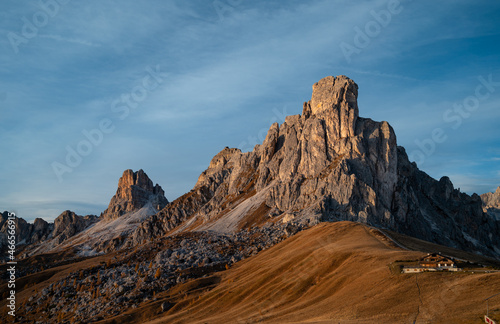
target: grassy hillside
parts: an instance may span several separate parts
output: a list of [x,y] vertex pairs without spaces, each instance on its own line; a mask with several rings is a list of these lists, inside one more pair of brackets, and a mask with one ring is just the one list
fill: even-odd
[[[443,272],[412,274],[402,274],[397,271],[396,261],[418,259],[428,251],[439,251],[481,263],[492,261],[477,256],[465,254],[393,233],[388,234],[400,243],[417,251],[405,250],[395,244],[378,230],[358,223],[346,222],[323,223],[295,235],[274,246],[240,262],[227,270],[221,271],[224,267],[206,272],[207,276],[160,290],[154,298],[138,300],[136,307],[120,307],[115,317],[88,318],[85,322],[114,323],[339,323],[427,323],[481,323],[486,310],[485,298],[500,292],[500,272],[474,272],[451,273]],[[46,255],[30,261],[31,266],[48,262],[56,265],[19,279],[17,299],[24,317],[30,321],[45,315],[28,310],[23,306],[30,297],[52,284],[58,285],[72,273],[106,267],[113,267],[116,260],[127,260],[133,264],[154,258],[158,250],[151,244],[133,252],[123,251],[91,258],[57,263],[61,255]],[[490,312],[500,320],[500,296],[490,300]],[[73,323],[73,316],[71,312],[62,314],[60,323]],[[176,242],[159,244],[165,248]],[[28,268],[27,264],[20,264],[20,268]],[[5,299],[0,304],[5,311]],[[106,308],[102,314],[112,314]],[[0,318],[7,319],[6,314],[2,313]],[[118,298],[110,294],[107,298]],[[6,290],[5,283],[0,288]],[[57,318],[51,317],[52,323]]]
[[[244,260],[228,271],[219,274],[221,282],[209,291],[191,294],[186,287],[183,299],[161,317],[149,323],[254,323],[258,322],[277,323],[414,323],[480,323],[487,308],[483,299],[500,291],[500,273],[424,273],[417,275],[392,274],[389,266],[393,261],[413,259],[423,256],[423,252],[405,251],[393,245],[377,231],[360,224],[348,222],[323,223],[299,234],[254,257]],[[500,309],[500,298],[490,300],[490,311]]]

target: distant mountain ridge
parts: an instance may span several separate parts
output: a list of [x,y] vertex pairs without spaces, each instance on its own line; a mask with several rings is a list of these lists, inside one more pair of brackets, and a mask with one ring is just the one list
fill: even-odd
[[[22,218],[16,217],[15,221],[16,227],[16,244],[21,245],[32,245],[32,248],[42,243],[50,240],[55,244],[59,244],[93,224],[99,220],[98,216],[92,215],[83,216],[77,215],[73,211],[66,210],[57,217],[52,224],[40,218],[36,218],[33,224],[27,222]],[[2,212],[0,222],[0,247],[7,246],[7,218],[8,212]]]
[[[100,251],[107,248],[115,237],[125,235],[131,231],[146,218],[156,213],[167,205],[169,201],[165,198],[163,189],[158,184],[154,185],[147,175],[142,169],[136,172],[129,169],[124,171],[122,176],[119,180],[116,194],[111,199],[108,207],[99,217],[94,215],[80,216],[69,210],[64,211],[55,219],[53,223],[49,223],[37,217],[33,224],[28,223],[22,218],[16,218],[16,242],[20,245],[26,245],[25,254],[30,255],[44,253],[73,245],[77,247],[96,248]],[[0,247],[7,244],[7,212],[3,212],[0,221]],[[95,239],[89,240],[90,233]],[[83,241],[81,236],[86,235]]]

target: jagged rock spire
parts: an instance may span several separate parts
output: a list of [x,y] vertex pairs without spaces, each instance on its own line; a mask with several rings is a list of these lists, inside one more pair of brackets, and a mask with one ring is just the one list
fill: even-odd
[[119,217],[125,213],[139,209],[149,202],[151,202],[153,207],[158,210],[160,210],[168,204],[168,200],[165,198],[163,189],[158,184],[154,185],[145,172],[141,169],[135,173],[130,169],[124,171],[122,177],[119,179],[117,192],[112,198],[107,209],[103,212],[103,219],[114,219]]
[[329,76],[322,79],[313,85],[312,99],[308,102],[306,110],[310,110],[302,115],[312,115],[330,121],[327,125],[331,134],[331,140],[353,136],[355,135],[356,123],[358,116],[358,107],[357,103],[358,87],[354,81],[343,75],[337,77]]

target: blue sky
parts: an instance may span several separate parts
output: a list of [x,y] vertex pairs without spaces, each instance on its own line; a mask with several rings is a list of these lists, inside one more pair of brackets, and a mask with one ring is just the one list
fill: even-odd
[[[75,1],[61,0],[25,1],[5,0],[0,5],[0,150],[3,154],[0,166],[0,210],[16,211],[20,217],[31,220],[38,216],[51,221],[67,208],[83,215],[101,213],[116,190],[118,180],[125,169],[144,169],[153,181],[163,187],[170,201],[191,189],[213,156],[226,146],[248,150],[262,141],[271,122],[283,120],[283,115],[300,114],[303,102],[311,99],[311,85],[327,75],[347,75],[358,83],[360,116],[388,121],[395,129],[399,142],[426,173],[436,178],[448,175],[456,187],[468,193],[493,191],[500,183],[500,19],[500,1],[356,1],[248,1],[244,0],[188,1]],[[68,149],[85,155],[67,162]]]

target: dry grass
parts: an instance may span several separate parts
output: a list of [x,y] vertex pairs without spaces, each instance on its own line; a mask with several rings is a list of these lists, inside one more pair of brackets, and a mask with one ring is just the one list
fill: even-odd
[[[405,251],[393,246],[378,234],[363,225],[349,222],[321,223],[255,256],[239,263],[228,271],[220,273],[222,280],[215,288],[199,295],[196,301],[179,305],[151,323],[253,323],[257,322],[284,323],[411,323],[416,319],[418,323],[480,323],[485,310],[483,299],[500,291],[500,273],[424,273],[416,275],[393,274],[389,265],[397,260],[409,260],[423,257],[423,252]],[[500,298],[490,301],[490,309],[500,309]]]
[[[398,260],[414,260],[435,249],[448,254],[457,253],[463,258],[471,255],[449,250],[443,247],[391,233],[399,241],[415,249],[424,249],[424,252],[401,250],[379,232],[360,224],[348,222],[323,223],[300,233],[261,253],[238,263],[234,267],[207,277],[193,280],[156,294],[157,300],[141,303],[137,309],[123,309],[120,316],[106,320],[101,323],[241,323],[412,323],[416,319],[418,323],[482,323],[486,306],[483,299],[500,292],[500,273],[422,273],[417,276],[397,273]],[[49,269],[20,279],[18,283],[27,287],[18,291],[17,298],[20,305],[33,294],[35,288],[39,291],[54,282],[59,282],[71,272],[97,267],[107,262],[119,253],[93,258]],[[500,320],[500,297],[490,300],[490,312]],[[161,314],[161,303],[167,301],[176,305],[168,311]],[[5,300],[0,303],[0,307],[5,308]]]

